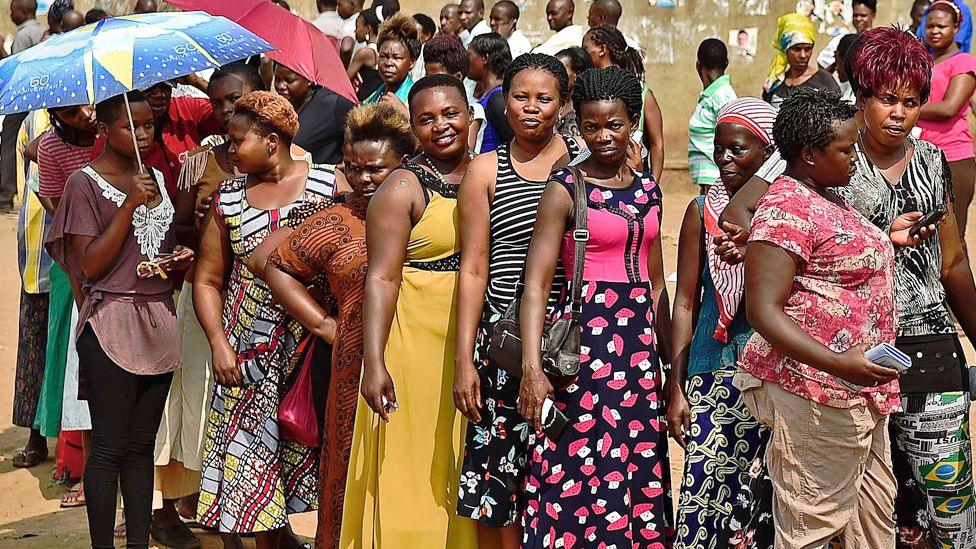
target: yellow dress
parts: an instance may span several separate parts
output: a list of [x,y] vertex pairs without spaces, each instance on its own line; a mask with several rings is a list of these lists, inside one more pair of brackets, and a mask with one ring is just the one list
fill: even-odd
[[[477,547],[475,522],[456,515],[459,474],[466,424],[452,401],[457,273],[459,258],[456,199],[430,190],[430,200],[419,222],[411,230],[396,308],[385,353],[386,365],[393,379],[399,408],[385,425],[360,396],[357,406],[340,539],[342,549],[461,549]],[[406,165],[429,188],[436,188],[437,180],[416,165]]]

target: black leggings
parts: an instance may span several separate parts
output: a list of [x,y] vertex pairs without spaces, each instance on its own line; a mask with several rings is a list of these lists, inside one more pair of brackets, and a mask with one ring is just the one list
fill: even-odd
[[173,373],[154,375],[137,375],[123,370],[106,355],[91,327],[86,325],[77,343],[80,370],[85,382],[92,425],[92,445],[84,473],[84,487],[92,548],[114,548],[114,526],[118,488],[123,493],[127,548],[147,548],[149,541],[154,480],[153,457],[155,441]]

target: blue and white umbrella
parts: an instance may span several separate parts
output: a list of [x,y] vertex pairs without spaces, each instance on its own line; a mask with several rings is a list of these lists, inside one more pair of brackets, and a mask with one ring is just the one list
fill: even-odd
[[275,49],[272,45],[239,25],[223,17],[215,17],[202,12],[179,12],[131,15],[106,19],[54,37],[0,62],[0,114],[26,112],[46,108],[96,103],[129,91],[146,89],[158,83],[222,65]]

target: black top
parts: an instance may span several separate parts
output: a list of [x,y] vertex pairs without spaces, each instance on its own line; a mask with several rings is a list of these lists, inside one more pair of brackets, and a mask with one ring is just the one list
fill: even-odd
[[788,86],[784,83],[782,83],[770,91],[765,91],[762,96],[763,100],[778,108],[793,90],[801,88],[812,88],[840,93],[840,88],[832,74],[822,69],[821,69],[806,81],[796,86]]
[[338,164],[342,158],[343,130],[347,113],[355,106],[352,102],[326,88],[318,87],[308,93],[315,93],[308,103],[298,112],[300,128],[293,142],[311,154],[313,162],[317,164]]

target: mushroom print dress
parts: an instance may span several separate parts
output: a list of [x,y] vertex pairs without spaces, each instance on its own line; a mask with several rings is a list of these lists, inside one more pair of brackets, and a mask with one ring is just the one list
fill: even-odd
[[[648,257],[659,234],[661,215],[661,191],[650,175],[635,174],[633,184],[626,189],[608,189],[587,183],[589,235],[583,272],[580,375],[574,384],[555,394],[556,404],[570,421],[560,440],[554,441],[537,434],[530,448],[530,462],[525,490],[524,549],[562,548],[647,549],[670,547],[673,531],[661,373],[657,354],[653,297],[648,270]],[[573,268],[572,230],[564,236],[561,257],[568,279]],[[568,170],[561,170],[552,176],[573,196],[573,178]]]

